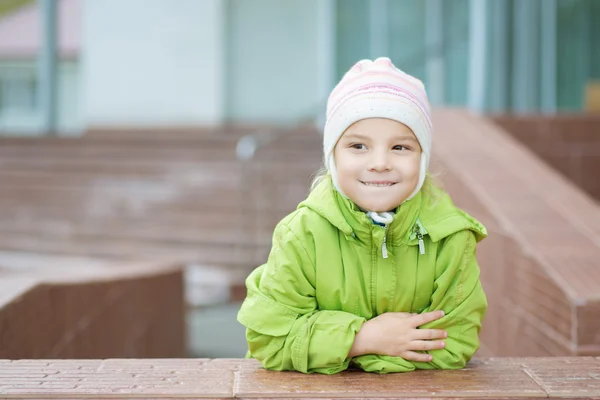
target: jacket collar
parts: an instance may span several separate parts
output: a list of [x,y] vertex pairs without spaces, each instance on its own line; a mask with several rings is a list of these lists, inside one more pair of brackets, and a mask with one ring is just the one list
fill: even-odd
[[[422,233],[428,235],[432,241],[436,242],[462,230],[472,230],[475,234],[478,242],[487,236],[487,232],[484,226],[468,214],[455,206],[450,198],[444,190],[433,186],[427,182],[422,189],[410,200],[404,203],[396,209],[394,219],[388,228],[388,242],[396,245],[408,242],[416,244],[415,231],[417,224],[421,227]],[[382,229],[373,223],[369,217],[350,200],[340,195],[335,188],[328,174],[313,190],[305,201],[299,204],[298,208],[306,207],[311,209],[326,219],[348,237],[355,237],[361,241],[370,242],[374,229]]]
[[[330,176],[326,176],[313,190],[307,199],[298,206],[310,208],[326,219],[347,236],[352,236],[362,241],[371,241],[373,229],[382,229],[373,222],[355,203],[339,194],[332,183]],[[421,207],[422,197],[421,190],[415,197],[396,208],[394,218],[388,228],[388,242],[404,242],[408,241],[413,230]]]

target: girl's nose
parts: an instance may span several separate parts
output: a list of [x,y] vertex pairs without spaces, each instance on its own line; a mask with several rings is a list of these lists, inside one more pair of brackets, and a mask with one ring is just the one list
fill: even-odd
[[383,172],[391,170],[391,165],[390,161],[389,156],[386,152],[374,152],[371,157],[369,161],[369,165],[368,170],[376,172]]

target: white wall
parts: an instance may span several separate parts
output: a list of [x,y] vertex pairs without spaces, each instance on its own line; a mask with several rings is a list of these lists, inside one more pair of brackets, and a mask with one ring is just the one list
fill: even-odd
[[227,110],[227,117],[234,121],[275,122],[293,121],[320,111],[323,89],[319,90],[319,83],[323,81],[322,76],[324,72],[319,69],[324,66],[318,40],[325,40],[318,35],[324,31],[319,23],[323,7],[319,7],[319,0],[229,0],[227,14],[228,21]]
[[82,64],[83,117],[86,127],[111,126],[153,126],[170,125],[189,126],[218,124],[222,120],[224,109],[223,71],[224,51],[224,18],[225,0],[85,0],[83,7],[83,36],[80,60]]

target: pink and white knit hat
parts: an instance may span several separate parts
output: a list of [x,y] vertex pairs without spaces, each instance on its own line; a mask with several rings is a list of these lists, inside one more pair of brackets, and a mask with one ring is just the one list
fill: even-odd
[[410,199],[416,195],[423,185],[430,160],[432,135],[432,127],[430,106],[424,86],[420,80],[396,68],[389,58],[379,58],[374,61],[368,60],[362,60],[356,63],[343,77],[331,93],[328,99],[326,121],[323,140],[324,158],[326,168],[330,171],[335,186],[340,194],[345,195],[339,188],[333,151],[339,139],[347,128],[355,122],[368,118],[385,118],[395,120],[405,125],[411,129],[420,143],[422,150],[419,181],[415,190],[406,200]]

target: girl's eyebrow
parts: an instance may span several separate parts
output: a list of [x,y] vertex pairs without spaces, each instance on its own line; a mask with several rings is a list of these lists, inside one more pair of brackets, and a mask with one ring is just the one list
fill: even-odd
[[345,139],[350,139],[366,141],[371,139],[370,138],[366,136],[356,133],[349,133],[349,134],[344,136]]
[[408,141],[412,141],[418,143],[418,140],[413,136],[403,136],[396,138],[397,140],[404,141],[404,140]]
[[[348,133],[348,135],[344,135],[344,138],[350,140],[355,139],[353,140],[357,140],[366,141],[370,140],[372,139],[367,136],[366,136],[356,133]],[[414,136],[404,135],[402,136],[394,137],[393,140],[396,141],[410,141],[418,143],[418,141]]]

